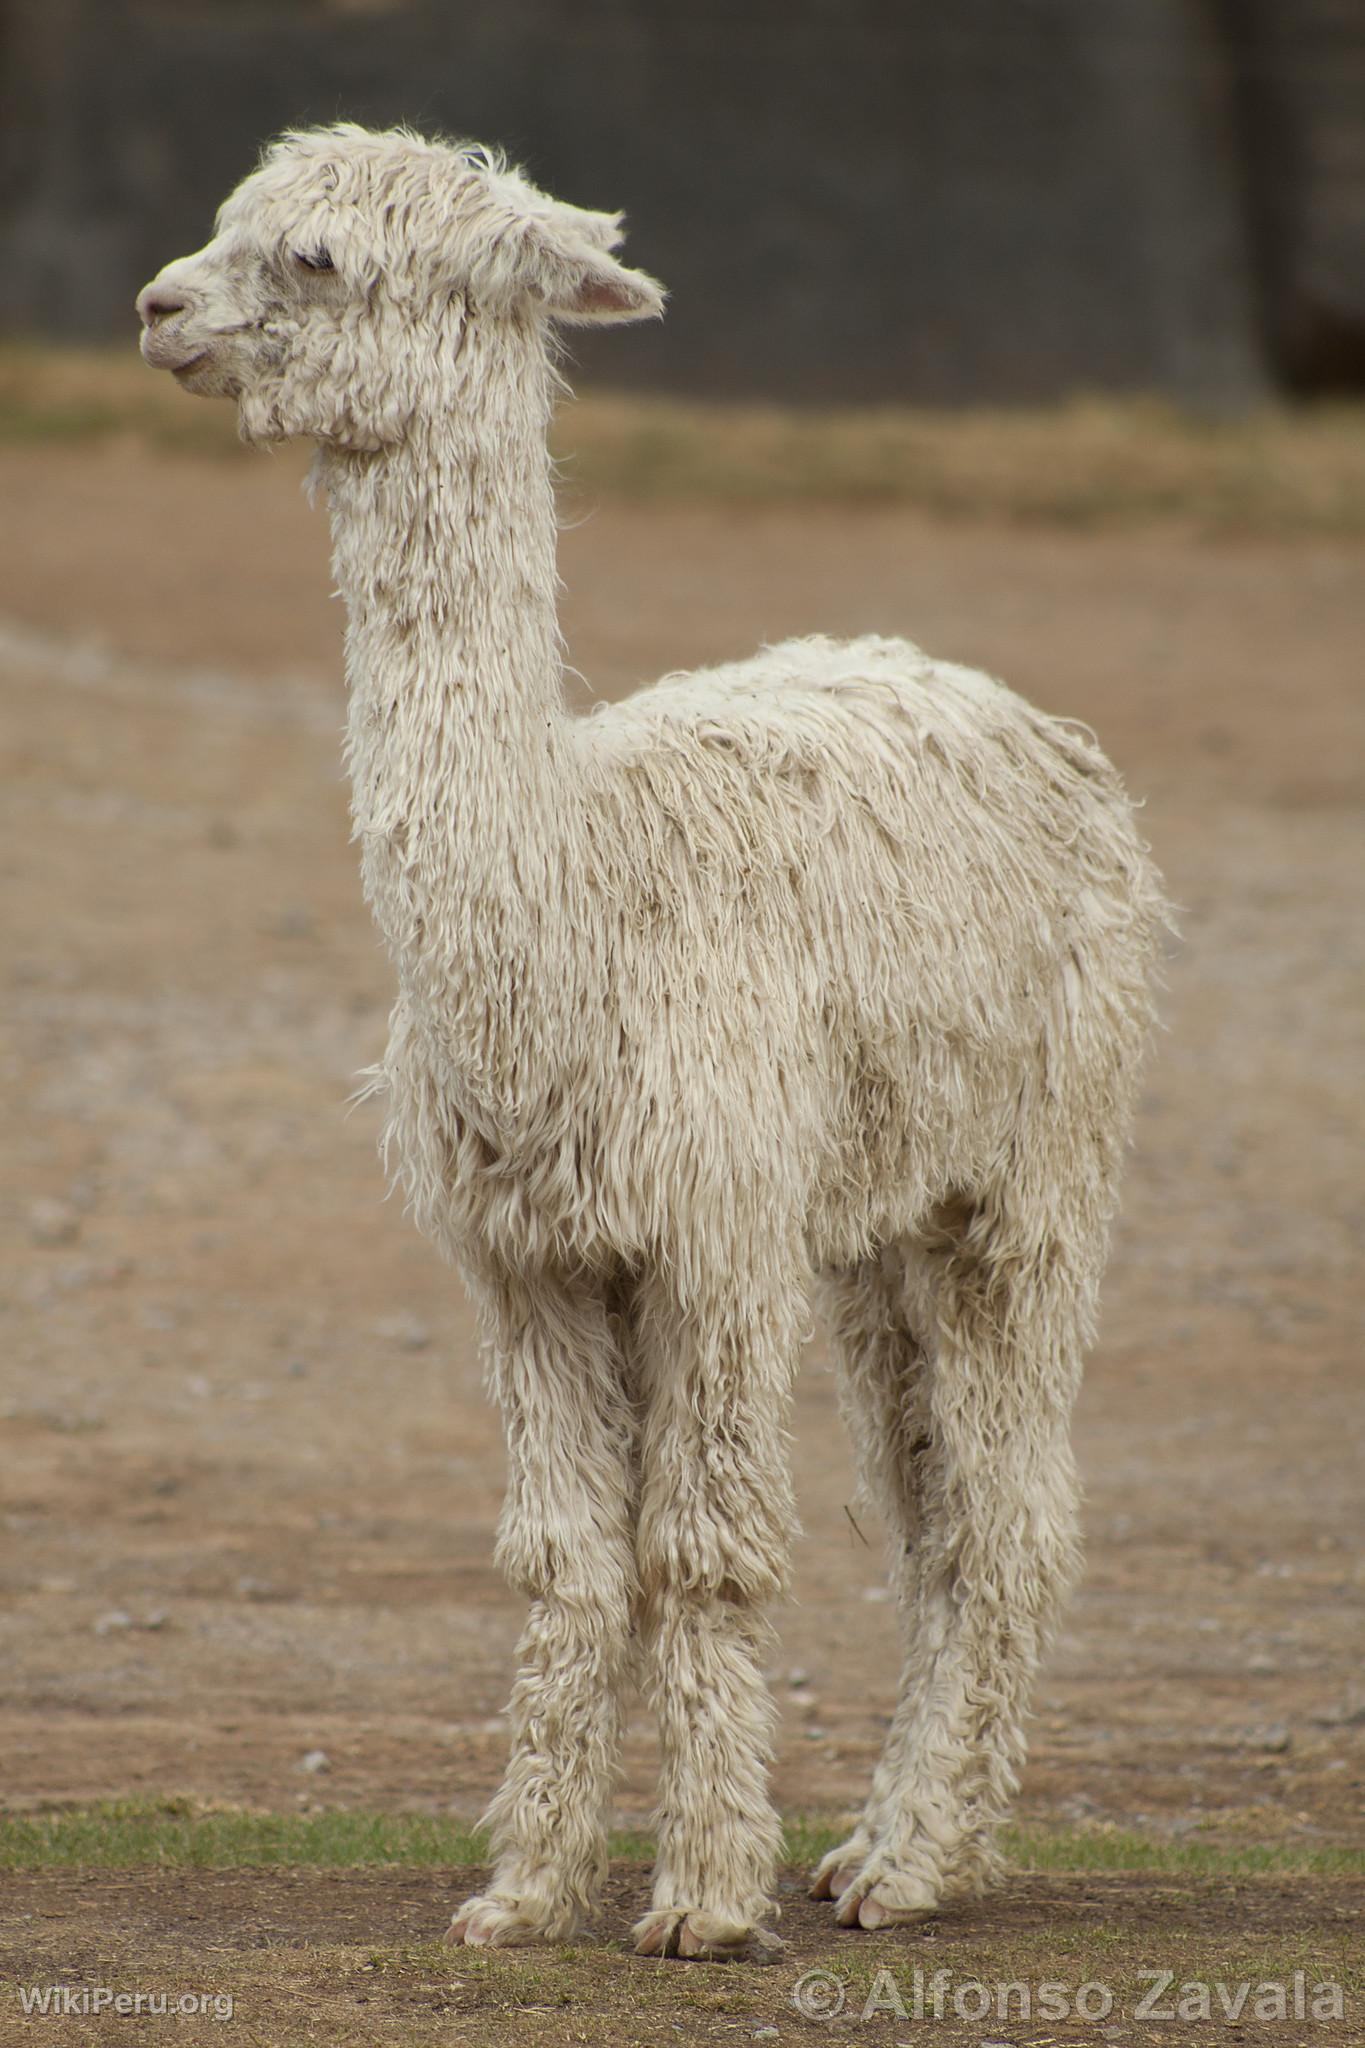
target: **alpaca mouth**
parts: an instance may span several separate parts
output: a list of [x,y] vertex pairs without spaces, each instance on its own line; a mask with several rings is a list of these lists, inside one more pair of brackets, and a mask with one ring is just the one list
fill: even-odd
[[186,375],[198,368],[207,360],[211,351],[207,346],[197,345],[188,337],[154,326],[146,329],[141,339],[141,353],[149,366],[180,376]]

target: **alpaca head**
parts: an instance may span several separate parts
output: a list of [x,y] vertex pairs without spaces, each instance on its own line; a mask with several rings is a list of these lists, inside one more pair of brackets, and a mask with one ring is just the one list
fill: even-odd
[[306,435],[342,448],[370,452],[400,442],[419,407],[453,404],[451,377],[468,324],[536,340],[547,322],[598,323],[643,319],[660,313],[664,296],[654,281],[617,263],[611,252],[621,238],[620,219],[549,200],[491,151],[426,141],[404,130],[376,133],[344,125],[284,135],[222,206],[213,238],[201,251],[168,264],[137,298],[146,362],[169,371],[193,394],[236,399],[243,433],[255,441]]

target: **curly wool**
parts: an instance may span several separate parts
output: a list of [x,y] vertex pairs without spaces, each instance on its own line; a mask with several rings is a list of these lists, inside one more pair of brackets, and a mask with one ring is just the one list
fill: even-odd
[[286,137],[226,205],[209,248],[161,274],[191,301],[184,330],[236,335],[200,375],[237,398],[247,436],[314,435],[347,611],[348,762],[365,891],[398,971],[389,1049],[372,1083],[387,1099],[387,1146],[419,1224],[459,1263],[485,1323],[491,1385],[506,1414],[511,1475],[498,1556],[533,1602],[512,1707],[512,1762],[491,1813],[497,1862],[490,1888],[456,1915],[455,1938],[500,1942],[567,1936],[598,1901],[623,1688],[637,1670],[659,1712],[663,1762],[654,1904],[635,1932],[644,1953],[734,1954],[770,1914],[779,1832],[766,1787],[773,1719],[761,1677],[764,1604],[784,1586],[794,1520],[787,1447],[792,1374],[817,1292],[828,1305],[866,1491],[886,1517],[907,1642],[899,1704],[862,1821],[816,1876],[848,1925],[910,1918],[993,1874],[992,1836],[1018,1781],[1028,1687],[1076,1562],[1076,1488],[1066,1429],[1095,1303],[1144,1041],[1162,896],[1117,775],[1086,732],[1040,713],[996,682],[890,638],[792,640],[572,717],[562,701],[547,425],[557,385],[553,321],[653,316],[660,289],[613,258],[620,220],[551,202],[488,153],[344,127]]

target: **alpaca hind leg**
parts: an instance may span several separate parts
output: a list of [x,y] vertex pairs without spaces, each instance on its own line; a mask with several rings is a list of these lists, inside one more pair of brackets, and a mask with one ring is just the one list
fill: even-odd
[[620,1356],[605,1302],[587,1287],[541,1279],[509,1282],[495,1301],[491,1381],[505,1418],[509,1458],[509,1483],[497,1554],[511,1582],[531,1596],[530,1618],[519,1646],[520,1668],[510,1702],[511,1754],[505,1777],[486,1817],[493,1837],[494,1873],[487,1890],[459,1908],[446,1939],[497,1946],[568,1938],[597,1904],[606,1866],[606,1817],[619,1753],[621,1694],[628,1672],[634,1569],[631,1520],[634,1479],[634,1421],[622,1381]]
[[781,1831],[767,1788],[775,1719],[761,1670],[770,1635],[761,1608],[785,1584],[793,1518],[786,1426],[802,1296],[794,1286],[788,1298],[728,1301],[708,1314],[678,1309],[656,1289],[640,1303],[637,1324],[644,1410],[637,1547],[645,1686],[659,1721],[662,1762],[653,1904],[634,1930],[637,1952],[709,1960],[766,1959],[783,1946],[762,1924],[770,1918]]
[[1025,1750],[1024,1717],[1034,1674],[1077,1563],[1077,1489],[1068,1424],[1090,1312],[1085,1260],[1069,1260],[1059,1240],[1013,1231],[983,1208],[959,1217],[955,1241],[907,1262],[909,1320],[924,1331],[929,1362],[927,1439],[919,1453],[920,1556],[907,1587],[911,1660],[882,1779],[877,1839],[837,1902],[839,1922],[873,1928],[931,1912],[945,1892],[978,1891],[996,1875],[994,1832],[1014,1796]]
[[[882,1518],[887,1532],[890,1576],[902,1629],[920,1604],[917,1584],[923,1553],[920,1540],[922,1472],[930,1434],[927,1361],[921,1344],[907,1322],[905,1252],[893,1243],[853,1270],[823,1275],[823,1288],[833,1344],[840,1363],[840,1403],[858,1460],[860,1502]],[[915,1706],[921,1667],[916,1643],[907,1640],[898,1701],[865,1805],[850,1837],[823,1857],[812,1876],[811,1897],[838,1898],[851,1884],[879,1838],[902,1774],[900,1759]]]

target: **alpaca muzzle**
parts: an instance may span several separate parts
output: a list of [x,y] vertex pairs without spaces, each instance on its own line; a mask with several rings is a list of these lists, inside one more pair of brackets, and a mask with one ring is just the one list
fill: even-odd
[[140,347],[143,358],[150,366],[175,372],[186,372],[203,361],[209,351],[185,333],[186,319],[190,307],[188,298],[172,286],[154,280],[137,296],[136,309],[143,324]]

